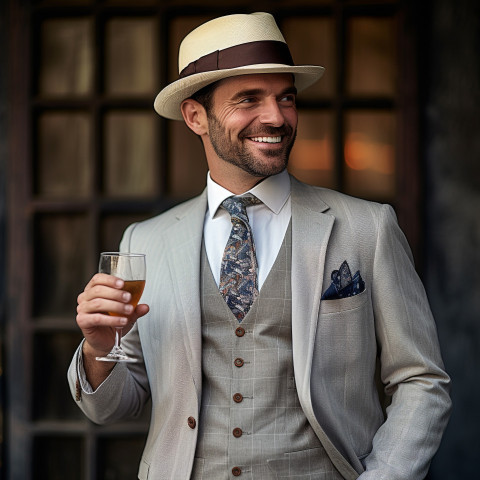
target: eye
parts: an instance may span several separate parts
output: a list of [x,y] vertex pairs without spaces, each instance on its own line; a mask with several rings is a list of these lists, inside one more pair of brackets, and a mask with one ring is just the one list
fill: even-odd
[[285,96],[281,97],[280,102],[285,103],[289,103],[293,105],[295,105],[296,98],[294,94],[289,94],[287,95],[283,95]]
[[245,104],[253,103],[255,99],[252,97],[248,97],[241,99],[238,103]]

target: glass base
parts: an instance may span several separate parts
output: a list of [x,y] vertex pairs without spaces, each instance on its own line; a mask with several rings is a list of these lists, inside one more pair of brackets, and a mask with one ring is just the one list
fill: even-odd
[[129,357],[122,350],[118,348],[114,349],[109,354],[104,357],[96,357],[97,362],[98,361],[111,362],[124,362],[133,363],[137,362],[137,359]]

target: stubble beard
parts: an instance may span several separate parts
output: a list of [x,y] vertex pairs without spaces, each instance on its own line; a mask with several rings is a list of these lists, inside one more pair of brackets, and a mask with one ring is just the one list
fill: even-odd
[[[226,162],[236,166],[253,176],[258,177],[266,177],[280,173],[287,168],[290,153],[295,141],[296,133],[290,126],[286,124],[280,128],[265,126],[254,131],[248,127],[241,131],[238,135],[238,144],[231,142],[225,129],[218,120],[215,115],[209,113],[208,117],[210,141],[217,156]],[[255,154],[249,151],[246,138],[256,136],[260,137],[265,136],[280,136],[288,138],[288,142],[280,152],[278,149],[264,149],[262,153],[264,157],[270,158],[275,161],[270,162],[260,161]]]

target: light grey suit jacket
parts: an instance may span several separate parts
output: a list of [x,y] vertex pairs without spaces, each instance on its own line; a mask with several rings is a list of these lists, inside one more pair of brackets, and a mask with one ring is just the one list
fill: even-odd
[[[450,413],[449,378],[443,367],[435,326],[423,287],[415,272],[409,248],[390,207],[349,197],[333,191],[305,185],[292,178],[292,327],[295,379],[300,402],[307,417],[332,460],[345,479],[378,480],[422,480],[437,449]],[[145,252],[147,256],[147,280],[142,302],[150,304],[150,310],[124,338],[124,347],[144,361],[136,364],[118,364],[104,383],[94,393],[77,395],[78,405],[93,422],[104,423],[138,415],[150,396],[152,400],[152,420],[139,472],[140,479],[189,480],[194,457],[198,428],[191,428],[187,419],[193,416],[198,421],[202,387],[200,299],[200,259],[204,216],[207,206],[205,193],[155,218],[128,227],[120,246],[123,251]],[[337,269],[345,259],[354,273],[359,269],[366,286],[362,294],[339,300],[321,300],[322,293],[330,286],[332,271]],[[377,387],[376,373],[386,394],[392,397],[385,419]],[[77,384],[78,351],[69,370],[69,380],[74,398]]]

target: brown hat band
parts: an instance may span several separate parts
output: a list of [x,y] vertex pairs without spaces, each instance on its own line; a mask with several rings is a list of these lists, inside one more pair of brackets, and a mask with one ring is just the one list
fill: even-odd
[[180,73],[180,79],[198,73],[241,67],[250,65],[270,63],[277,64],[282,64],[292,66],[294,65],[292,57],[288,48],[287,44],[280,41],[258,41],[242,44],[213,52],[200,58],[186,66]]

